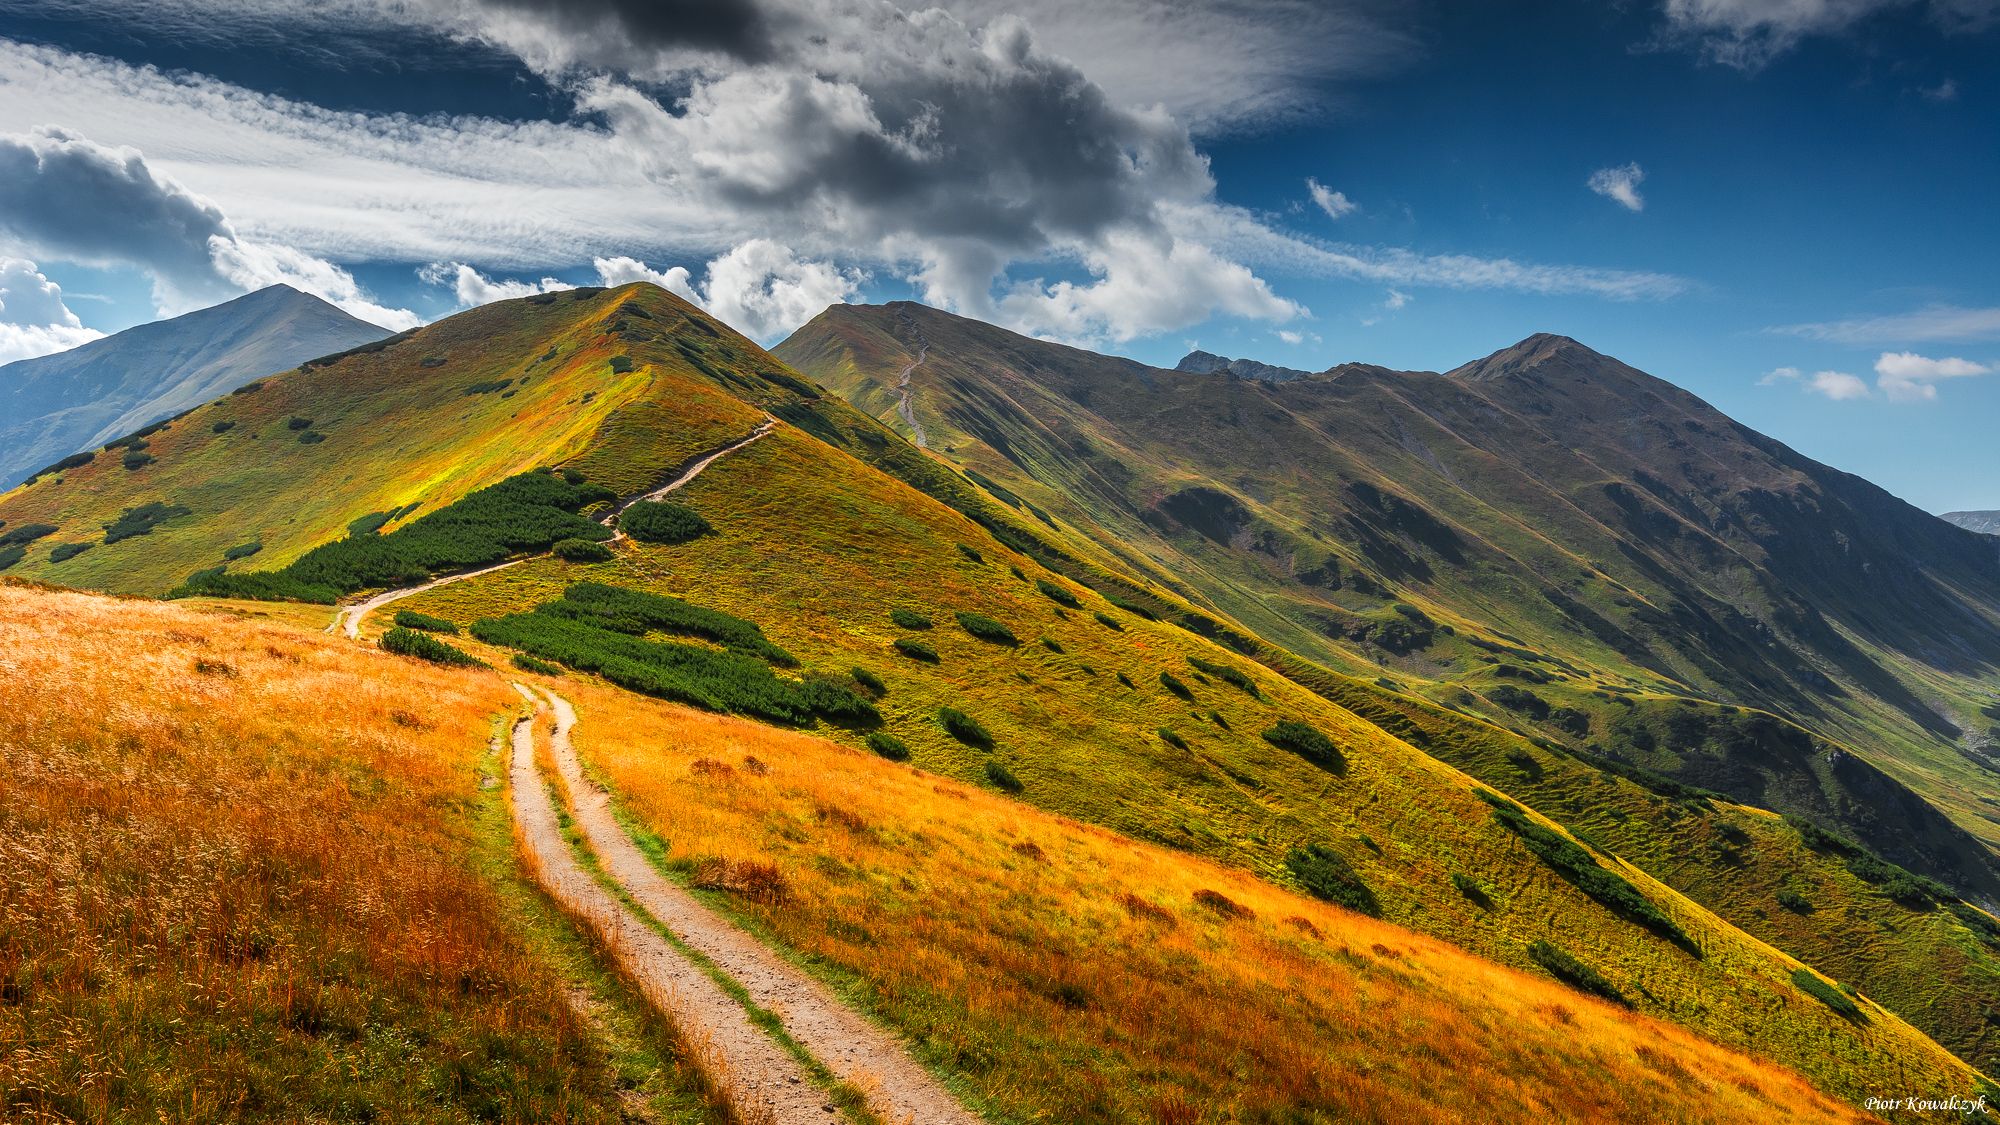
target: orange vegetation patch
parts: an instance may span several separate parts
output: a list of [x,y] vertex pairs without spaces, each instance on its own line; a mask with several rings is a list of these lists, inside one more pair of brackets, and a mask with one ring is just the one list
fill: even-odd
[[438,669],[279,627],[164,605],[0,585],[0,1117],[9,1120],[617,1120],[618,1097],[605,1060],[477,866],[472,810],[494,715],[515,703],[494,675]]
[[975,1101],[1011,1119],[1081,1121],[1466,1120],[1858,1120],[1866,1116],[1820,1095],[1796,1074],[1420,935],[1287,892],[1240,871],[1129,839],[817,739],[567,681],[559,687],[578,704],[577,749],[620,793],[630,814],[660,839],[670,866],[733,913],[822,968],[844,992],[910,1037],[921,1057],[962,1082]]

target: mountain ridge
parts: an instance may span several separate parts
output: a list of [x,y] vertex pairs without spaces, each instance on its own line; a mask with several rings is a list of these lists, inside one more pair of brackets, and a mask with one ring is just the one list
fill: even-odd
[[60,353],[0,366],[0,401],[9,420],[0,425],[0,488],[11,487],[39,468],[62,457],[94,447],[192,407],[266,374],[389,336],[388,330],[353,317],[319,298],[285,285],[275,285],[172,319],[143,324]]

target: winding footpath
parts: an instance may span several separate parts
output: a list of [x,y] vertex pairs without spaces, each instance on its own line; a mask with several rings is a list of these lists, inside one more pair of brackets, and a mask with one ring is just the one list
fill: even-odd
[[[541,694],[556,718],[550,747],[577,826],[603,870],[644,911],[742,987],[757,1006],[778,1015],[787,1033],[837,1078],[865,1092],[870,1108],[885,1121],[929,1125],[977,1125],[979,1119],[965,1110],[938,1080],[913,1059],[902,1041],[860,1016],[817,981],[662,876],[615,820],[607,792],[584,776],[570,737],[577,715],[568,702],[544,690]],[[517,786],[540,783],[517,778]]]
[[591,877],[567,846],[556,810],[535,760],[535,728],[547,705],[518,683],[515,688],[536,707],[534,713],[515,722],[509,768],[514,822],[534,877],[561,906],[592,928],[612,957],[670,1023],[710,1082],[721,1091],[741,1122],[776,1125],[827,1121],[834,1107],[812,1083],[804,1068],[772,1038],[752,1023],[746,1009],[680,951]]
[[919,448],[928,449],[928,438],[927,433],[915,414],[912,378],[914,371],[927,360],[928,343],[914,321],[905,313],[902,317],[903,322],[915,336],[919,344],[919,351],[915,359],[899,372],[896,387],[899,397],[898,414],[912,432],[914,442]]
[[[423,583],[383,591],[352,605],[340,607],[326,631],[330,633],[343,633],[351,639],[358,639],[361,622],[373,612],[394,602],[446,585],[496,572],[545,556],[545,554],[517,558],[471,570],[439,576]],[[657,489],[625,500],[599,520],[605,526],[635,504],[644,501],[656,501],[688,484],[715,462],[768,436],[777,426],[777,419],[768,416],[747,435],[700,454],[682,464],[668,483]],[[621,527],[609,542],[619,542],[628,538]]]

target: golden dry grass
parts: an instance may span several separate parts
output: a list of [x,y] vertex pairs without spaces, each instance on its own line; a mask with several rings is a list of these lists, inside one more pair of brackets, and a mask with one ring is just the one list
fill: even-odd
[[1240,871],[1144,844],[814,738],[648,701],[578,681],[559,685],[580,707],[577,748],[621,793],[634,818],[661,839],[665,861],[694,884],[751,885],[731,873],[758,872],[757,894],[718,894],[716,900],[829,974],[838,986],[911,1038],[920,1053],[1005,1119],[1127,1122],[1509,1120],[1857,1120],[1865,1115],[1817,1094],[1797,1075],[1431,939],[1285,892]]
[[41,1121],[396,1120],[618,1121],[613,1068],[537,944],[511,915],[505,890],[479,869],[472,812],[493,715],[516,704],[503,682],[488,673],[440,670],[280,627],[154,604],[0,585],[0,1119]]

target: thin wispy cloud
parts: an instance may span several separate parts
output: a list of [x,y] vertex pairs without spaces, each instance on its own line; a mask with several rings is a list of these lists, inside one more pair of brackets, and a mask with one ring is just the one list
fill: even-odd
[[1338,220],[1358,210],[1358,205],[1352,201],[1342,192],[1331,189],[1310,177],[1306,182],[1311,200],[1329,218]]
[[1757,70],[1811,38],[1852,34],[1866,21],[1895,10],[1919,12],[1939,32],[1947,34],[1985,29],[2000,18],[2000,0],[1663,0],[1662,42],[1691,47],[1708,61],[1751,71]]
[[1586,183],[1592,192],[1611,200],[1630,211],[1637,212],[1644,210],[1645,202],[1637,187],[1643,182],[1646,174],[1635,161],[1621,166],[1603,168],[1593,173]]
[[2000,307],[1963,307],[1938,305],[1906,313],[1779,326],[1769,329],[1773,333],[1859,346],[1941,342],[1971,342],[2000,338]]

